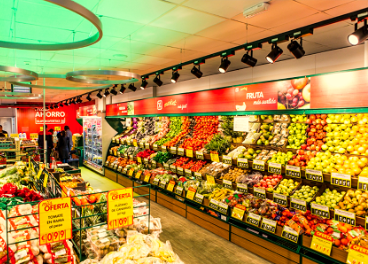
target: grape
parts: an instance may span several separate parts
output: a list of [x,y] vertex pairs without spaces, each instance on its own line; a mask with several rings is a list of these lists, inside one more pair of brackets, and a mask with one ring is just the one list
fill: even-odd
[[280,100],[285,100],[286,96],[285,98],[285,95],[282,95],[280,98]]
[[294,90],[293,88],[289,88],[287,91],[287,93],[292,94]]
[[295,89],[292,94],[294,95],[292,96],[294,96],[298,95],[298,91],[299,90]]
[[279,98],[280,97],[284,95],[283,94],[280,90],[278,93]]
[[303,101],[302,99],[300,102],[299,100],[298,107],[299,107],[303,106],[305,103],[304,99]]
[[289,101],[292,97],[290,93],[287,93],[286,96],[286,97]]
[[297,105],[296,101],[295,103],[294,101],[292,104],[292,107],[296,107]]
[[298,95],[301,99],[302,97],[302,93],[300,92],[299,91]]
[[293,103],[297,103],[298,102],[298,98],[294,98],[293,101]]

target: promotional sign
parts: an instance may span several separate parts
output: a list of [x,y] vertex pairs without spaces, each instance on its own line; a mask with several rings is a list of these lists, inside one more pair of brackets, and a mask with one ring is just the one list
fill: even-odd
[[350,247],[346,263],[351,264],[361,263],[362,264],[368,263],[368,249],[357,245],[352,245]]
[[[48,124],[66,124],[66,115],[65,111],[61,108],[59,109],[55,109],[51,110],[51,109],[45,112],[45,123]],[[35,112],[34,116],[35,124],[42,124],[44,123],[43,112],[43,108],[35,108]]]
[[133,188],[129,187],[131,188],[126,188],[118,190],[113,190],[108,192],[107,199],[108,230],[110,230],[125,227],[133,224]]
[[40,202],[38,206],[39,214],[39,241],[40,245],[44,245],[50,243],[56,242],[72,238],[72,221],[71,198],[69,197],[49,199]]
[[78,111],[79,117],[90,116],[97,116],[97,110],[96,105],[87,105],[89,106],[85,106],[79,107]]
[[330,256],[332,248],[333,242],[333,240],[331,236],[325,234],[318,231],[317,230],[313,236],[311,243],[310,248],[315,250],[323,254]]

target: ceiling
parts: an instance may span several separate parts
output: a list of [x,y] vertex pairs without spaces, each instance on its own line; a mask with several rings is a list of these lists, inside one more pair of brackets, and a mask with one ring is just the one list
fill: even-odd
[[[62,74],[75,70],[107,69],[131,71],[140,74],[145,74],[189,60],[294,29],[354,11],[368,7],[368,0],[271,0],[269,10],[247,20],[243,15],[243,9],[264,1],[260,0],[125,0],[74,0],[99,16],[103,26],[103,36],[100,42],[88,47],[74,50],[54,51],[31,51],[0,48],[0,65],[14,66],[39,72]],[[96,29],[84,19],[55,5],[39,0],[2,0],[0,4],[1,15],[0,20],[0,40],[15,41],[31,43],[61,43],[81,40],[96,33]],[[305,38],[303,44],[306,55],[349,46],[346,37],[353,29],[351,21],[345,21],[323,28],[315,30],[314,35]],[[45,79],[46,85],[59,86],[76,86],[76,90],[46,90],[46,98],[48,102],[56,102],[86,92],[77,88],[80,84],[60,79]],[[219,59],[215,58],[206,61],[201,70],[207,75],[218,73]],[[235,70],[247,66],[239,61],[244,52],[237,52],[228,70]],[[266,44],[264,48],[255,52],[259,65],[267,63],[264,58],[271,48]],[[186,66],[181,72],[180,82],[194,77],[190,73],[191,66]],[[287,43],[279,45],[285,51],[279,60],[284,60],[292,58],[286,47]],[[165,74],[162,79],[165,83],[169,82],[170,74]],[[34,93],[42,93],[42,89],[33,89]],[[15,17],[13,12],[15,7],[17,11]],[[152,85],[152,77],[148,83]],[[6,84],[0,83],[1,88]],[[3,100],[3,104],[10,102]]]

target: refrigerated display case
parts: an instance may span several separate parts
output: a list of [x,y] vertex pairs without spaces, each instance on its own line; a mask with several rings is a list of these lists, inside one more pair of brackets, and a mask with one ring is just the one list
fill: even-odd
[[99,173],[103,174],[104,172],[103,166],[102,151],[102,119],[99,117],[83,117],[83,128],[84,150],[84,159],[83,164],[89,168],[94,170]]

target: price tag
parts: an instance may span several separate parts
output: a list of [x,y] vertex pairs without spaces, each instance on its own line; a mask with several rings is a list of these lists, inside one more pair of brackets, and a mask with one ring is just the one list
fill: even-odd
[[175,181],[171,180],[170,180],[168,185],[167,188],[168,191],[173,192],[173,190],[175,186]]
[[181,176],[184,175],[184,171],[182,167],[176,167],[176,170],[177,174]]
[[323,218],[330,219],[330,211],[328,206],[322,205],[317,204],[313,202],[312,204],[311,202],[311,212],[312,214]]
[[141,157],[137,157],[137,159],[138,163],[142,163],[142,161]]
[[170,153],[176,155],[177,151],[177,148],[175,147],[171,147],[170,149]]
[[187,192],[186,197],[186,198],[192,200],[193,200],[195,195],[196,191],[194,188],[190,187],[189,188]]
[[63,240],[72,238],[72,206],[70,197],[66,197],[62,198],[48,199],[40,202],[38,206],[39,214],[39,239],[40,245],[44,245],[48,243],[58,242]]
[[174,173],[176,173],[176,166],[174,165],[170,165],[170,170]]
[[153,185],[159,186],[158,185],[160,180],[158,178],[154,178],[153,181]]
[[345,187],[351,187],[351,175],[346,174],[336,173],[332,172],[331,175],[331,184],[334,185]]
[[240,192],[244,193],[248,193],[248,188],[247,184],[237,183],[237,190]]
[[198,193],[196,193],[194,199],[194,201],[200,204],[204,203],[203,202],[204,196]]
[[253,190],[253,195],[257,197],[262,199],[266,199],[266,190],[262,188],[254,187]]
[[109,151],[110,155],[113,155],[113,150],[111,148]]
[[165,170],[169,171],[170,169],[170,168],[169,164],[165,163],[163,165]]
[[195,175],[196,179],[201,181],[203,178],[202,179],[202,174],[198,172],[194,172],[194,177]]
[[127,145],[132,145],[133,143],[133,141],[131,140],[127,140]]
[[232,158],[229,156],[227,156],[223,155],[222,160],[223,163],[225,164],[232,165]]
[[297,178],[301,178],[301,172],[300,167],[296,166],[288,165],[286,165],[285,172],[286,176]]
[[148,158],[144,158],[143,160],[144,164],[148,164],[149,163],[149,159]]
[[138,171],[135,176],[136,179],[140,179],[142,172],[143,171]]
[[122,171],[122,166],[118,166],[118,167],[117,171],[120,172]]
[[167,147],[165,146],[161,146],[161,151],[163,152],[167,152]]
[[286,195],[279,194],[277,193],[273,193],[273,202],[274,202],[281,205],[285,207],[288,205],[288,200]]
[[368,190],[368,177],[358,176],[358,182],[357,189],[361,190],[366,191]]
[[183,189],[182,187],[178,186],[177,186],[175,191],[175,195],[176,194],[180,196],[182,195]]
[[127,174],[127,168],[125,167],[122,171],[123,174]]
[[214,199],[210,199],[209,206],[210,208],[217,211],[219,207],[219,203],[218,201]]
[[268,232],[275,233],[277,226],[277,222],[273,220],[265,218],[262,218],[261,224],[260,228]]
[[246,207],[240,204],[238,204],[233,208],[231,216],[232,217],[241,221],[243,220],[246,209]]
[[108,230],[114,230],[112,229],[122,228],[133,224],[133,189],[132,187],[126,188],[118,190],[113,190],[108,192],[107,197],[107,208],[108,210],[107,215],[108,219],[107,222],[108,226]]
[[158,145],[157,144],[153,144],[153,150],[156,151],[158,150]]
[[144,182],[148,182],[147,183],[151,180],[150,179],[151,174],[149,173],[147,173],[146,175],[145,173]]
[[253,213],[249,213],[246,217],[246,223],[253,225],[257,227],[259,226],[261,220],[261,216]]
[[150,149],[150,144],[149,143],[145,143],[145,149]]
[[181,156],[184,156],[185,149],[183,148],[178,148],[177,150],[177,154]]
[[333,242],[333,240],[331,236],[325,234],[318,231],[316,231],[313,236],[311,243],[310,248],[315,250],[323,254],[330,256],[332,248]]
[[123,146],[126,142],[126,140],[122,139],[120,139],[120,144],[123,144]]
[[144,143],[143,142],[139,142],[139,146],[142,150],[144,147]]
[[196,151],[196,159],[203,160],[204,160],[204,156],[203,152]]
[[215,184],[216,183],[214,177],[208,174],[206,174],[206,179],[209,184]]
[[296,210],[299,210],[305,212],[307,211],[307,206],[306,201],[296,198],[292,197],[290,197],[290,198],[290,207]]
[[219,162],[219,154],[216,152],[211,152],[210,155],[211,161],[215,162]]
[[344,223],[351,224],[349,225],[355,226],[356,224],[356,217],[355,213],[350,212],[339,209],[335,209],[334,212],[334,220]]
[[351,264],[363,264],[368,263],[368,253],[366,248],[356,245],[351,245],[349,250],[346,263]]
[[324,183],[322,182],[324,181],[322,171],[310,169],[306,169],[305,175],[306,179],[314,181],[320,182]]
[[105,166],[109,166],[109,163],[111,162],[107,161],[105,162]]
[[265,162],[262,160],[253,160],[253,162],[252,169],[262,171],[266,170],[265,169]]
[[153,169],[157,168],[157,164],[155,160],[153,160],[152,158],[151,163]]
[[116,170],[117,170],[118,164],[119,163],[115,163],[113,169]]
[[195,157],[193,155],[193,150],[191,149],[186,149],[186,156],[191,158]]
[[160,188],[165,189],[166,185],[166,181],[160,181],[159,186]]
[[269,162],[268,165],[268,172],[273,174],[277,174],[280,175],[281,173],[282,168],[281,164],[272,162]]
[[290,227],[285,225],[283,228],[281,235],[284,238],[295,243],[297,243],[299,235],[299,233],[295,231],[295,230]]
[[137,147],[138,145],[137,140],[135,139],[133,139],[133,146]]
[[219,202],[218,206],[219,205],[218,211],[222,214],[226,215],[228,210],[228,205],[225,203]]
[[185,176],[187,177],[191,177],[192,175],[192,171],[189,169],[185,169]]
[[239,168],[246,169],[249,167],[248,160],[244,158],[238,158],[237,161],[237,165]]
[[131,168],[128,172],[128,176],[132,177],[134,172],[134,168]]
[[223,180],[223,187],[228,189],[232,190],[232,181],[227,180]]

